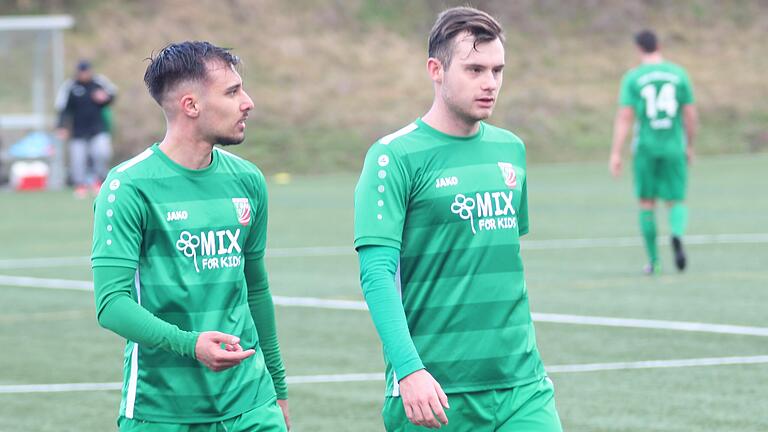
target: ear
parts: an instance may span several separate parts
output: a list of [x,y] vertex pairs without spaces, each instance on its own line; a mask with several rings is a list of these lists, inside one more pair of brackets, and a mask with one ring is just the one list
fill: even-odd
[[188,94],[183,95],[179,101],[179,106],[182,113],[188,117],[193,118],[197,118],[200,114],[199,106],[199,102],[194,94]]
[[430,57],[427,62],[427,70],[430,78],[434,83],[442,84],[443,79],[444,69],[442,63],[437,58]]

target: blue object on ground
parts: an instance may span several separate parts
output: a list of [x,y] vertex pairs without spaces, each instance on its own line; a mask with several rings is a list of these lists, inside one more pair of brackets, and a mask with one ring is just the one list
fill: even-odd
[[8,151],[8,155],[13,158],[22,159],[27,159],[49,157],[54,153],[53,140],[49,134],[39,131],[28,133],[25,137],[24,137],[10,146]]

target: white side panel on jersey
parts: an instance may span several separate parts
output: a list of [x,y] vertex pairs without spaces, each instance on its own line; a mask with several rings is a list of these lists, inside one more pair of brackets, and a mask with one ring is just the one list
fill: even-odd
[[117,172],[123,172],[153,155],[152,149],[148,148],[143,152],[131,159],[127,161],[121,166],[117,170]]
[[[401,277],[400,270],[400,262],[398,261],[397,269],[395,275],[395,286],[400,297],[402,299]],[[399,389],[399,385],[397,377],[395,372],[393,370],[393,386],[392,397],[400,397]]]
[[396,374],[393,370],[392,375],[393,373],[393,387],[392,396],[394,397],[398,397],[400,396],[399,389],[399,385]]
[[379,142],[384,145],[388,145],[397,138],[407,134],[417,129],[418,125],[416,123],[412,123],[399,130],[380,139]]
[[[134,417],[134,410],[136,395],[138,375],[138,353],[139,345],[134,341],[131,356],[130,371],[128,387],[126,398],[125,413],[126,418],[131,419]],[[137,268],[135,275],[135,286],[137,294],[137,300],[138,304],[141,304],[140,284],[139,272]]]

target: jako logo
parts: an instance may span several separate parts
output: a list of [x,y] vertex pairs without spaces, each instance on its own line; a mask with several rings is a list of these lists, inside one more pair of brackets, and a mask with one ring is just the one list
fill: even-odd
[[241,248],[238,242],[240,231],[238,227],[233,234],[229,229],[214,231],[200,232],[200,235],[194,235],[187,231],[182,231],[175,247],[187,257],[192,258],[197,272],[201,272],[198,266],[197,256],[202,256],[203,268],[208,269],[230,267],[236,267],[240,265],[240,255],[208,258],[215,255],[230,254],[234,252],[241,253]]
[[450,186],[454,186],[458,185],[459,181],[457,177],[455,176],[450,176],[452,177],[448,177],[440,178],[436,179],[436,188],[440,188]]
[[188,213],[185,209],[181,211],[173,211],[167,212],[167,221],[171,221],[186,220],[188,219]]
[[476,234],[475,223],[475,218],[478,218],[478,225],[480,230],[492,230],[513,228],[517,226],[516,214],[513,204],[513,191],[504,191],[502,192],[494,192],[476,193],[474,197],[468,197],[462,194],[455,195],[454,201],[451,205],[451,212],[457,215],[464,220],[469,220],[473,234]]

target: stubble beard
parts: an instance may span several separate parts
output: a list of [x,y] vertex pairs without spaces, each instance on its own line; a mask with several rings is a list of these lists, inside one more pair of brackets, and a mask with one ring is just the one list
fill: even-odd
[[447,98],[446,104],[449,109],[454,115],[458,119],[468,125],[473,125],[490,117],[492,113],[493,107],[489,111],[485,111],[484,114],[473,114],[470,110],[460,106]]
[[223,146],[228,146],[237,145],[241,144],[244,141],[245,137],[243,134],[243,136],[238,138],[236,137],[224,137],[220,136],[215,138],[214,143]]
[[443,100],[445,105],[455,118],[468,125],[474,125],[483,120],[489,118],[492,113],[493,107],[483,115],[474,114],[470,111],[472,102],[470,102],[470,108],[463,107],[457,103],[450,97],[448,91],[443,94]]

